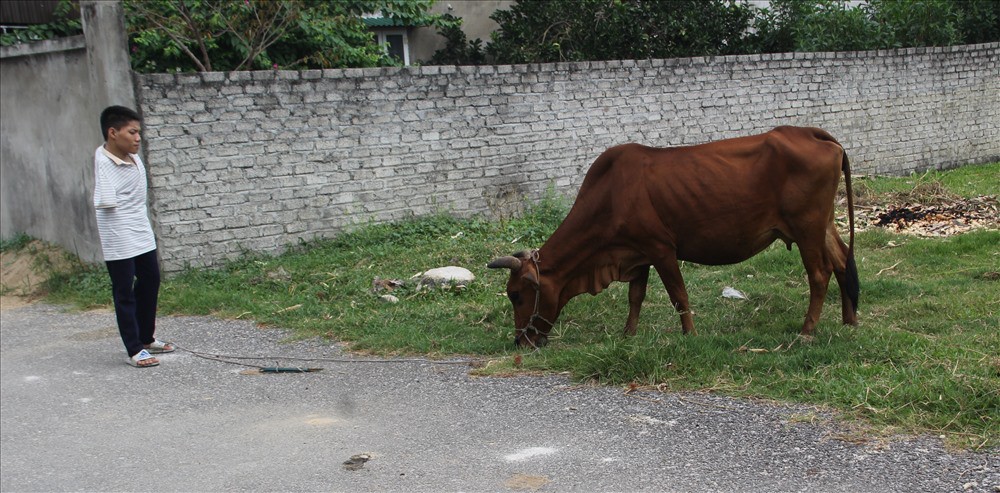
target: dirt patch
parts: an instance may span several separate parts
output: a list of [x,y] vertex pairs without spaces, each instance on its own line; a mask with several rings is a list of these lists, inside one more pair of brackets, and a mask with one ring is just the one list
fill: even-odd
[[6,310],[30,304],[43,296],[45,283],[53,273],[64,272],[72,269],[74,263],[70,256],[62,249],[38,240],[34,240],[22,248],[0,252],[0,309]]
[[520,474],[516,474],[505,482],[505,486],[511,489],[522,491],[537,491],[551,482],[551,480],[543,476]]
[[27,305],[31,303],[32,301],[26,298],[16,296],[0,295],[0,311],[22,307]]

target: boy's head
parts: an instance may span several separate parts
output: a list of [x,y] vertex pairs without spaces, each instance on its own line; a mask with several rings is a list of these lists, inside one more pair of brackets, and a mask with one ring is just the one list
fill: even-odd
[[121,106],[110,106],[101,113],[100,121],[105,141],[104,147],[110,152],[122,159],[127,159],[127,154],[138,153],[141,139],[141,119],[135,111]]
[[103,110],[100,116],[100,120],[102,135],[106,142],[110,139],[109,130],[113,129],[118,130],[122,129],[132,122],[141,122],[141,117],[134,110],[121,106],[110,106]]

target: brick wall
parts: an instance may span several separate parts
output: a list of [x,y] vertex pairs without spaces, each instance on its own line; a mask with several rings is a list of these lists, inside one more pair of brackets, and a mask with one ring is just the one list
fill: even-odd
[[536,199],[552,186],[558,193],[573,196],[591,162],[607,147],[631,141],[658,146],[684,145],[762,132],[782,124],[818,126],[827,129],[846,146],[856,173],[898,174],[1000,159],[1000,44],[867,52],[776,54],[702,58],[467,67],[437,66],[399,68],[141,75],[138,79],[140,105],[145,119],[145,150],[150,171],[153,213],[166,272],[190,266],[213,266],[246,250],[276,253],[300,240],[331,236],[355,223],[395,220],[442,210],[461,215],[484,213],[505,200]]

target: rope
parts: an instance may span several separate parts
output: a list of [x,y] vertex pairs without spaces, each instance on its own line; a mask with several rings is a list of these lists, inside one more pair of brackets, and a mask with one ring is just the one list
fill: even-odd
[[[531,329],[533,334],[538,335],[544,335],[534,324],[535,320],[540,320],[548,324],[551,328],[555,325],[540,314],[541,271],[539,265],[539,251],[536,249],[531,251],[530,258],[535,266],[539,281],[539,285],[536,290],[534,312],[529,319],[528,323],[523,327],[517,330],[517,334],[529,334],[528,329]],[[535,350],[539,349],[531,339],[527,340]]]
[[175,344],[177,349],[203,359],[259,369],[263,372],[304,372],[321,370],[321,368],[294,367],[288,368],[271,367],[231,360],[278,360],[310,362],[314,361],[338,363],[371,363],[380,364],[403,363],[426,363],[440,365],[471,365],[482,361],[478,359],[474,359],[439,361],[422,358],[378,359],[317,358],[307,358],[288,356],[243,356],[212,353],[197,351],[181,347]]

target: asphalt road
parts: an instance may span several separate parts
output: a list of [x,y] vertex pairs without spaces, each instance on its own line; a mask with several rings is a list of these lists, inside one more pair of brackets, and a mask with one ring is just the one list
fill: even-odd
[[[268,357],[251,363],[273,366],[304,365],[325,368],[319,373],[242,374],[246,368],[198,357],[185,350],[163,356],[158,368],[138,369],[127,366],[111,312],[73,313],[46,304],[0,310],[0,489],[5,492],[36,491],[644,491],[1000,492],[999,454],[951,453],[933,436],[853,444],[840,438],[852,435],[821,411],[808,407],[786,406],[700,394],[625,393],[622,389],[579,385],[561,377],[486,378],[470,376],[468,366],[409,361],[385,363],[345,355],[334,345],[317,340],[286,342],[284,331],[258,328],[250,322],[198,317],[163,317],[157,335],[190,350],[219,354]],[[348,467],[344,462],[363,454],[369,460]],[[286,360],[277,356],[317,359],[309,362]]]

